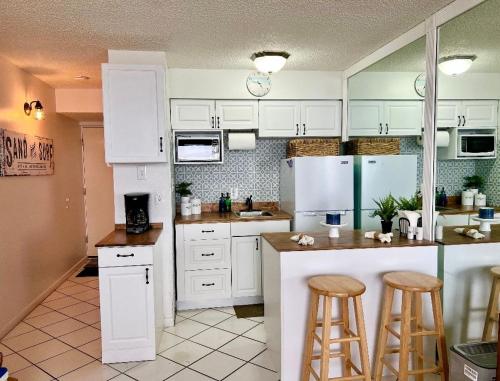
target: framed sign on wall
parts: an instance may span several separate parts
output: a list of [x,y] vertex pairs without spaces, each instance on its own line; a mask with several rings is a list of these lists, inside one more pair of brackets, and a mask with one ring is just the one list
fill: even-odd
[[53,175],[54,171],[54,147],[53,140],[51,139],[15,132],[4,129],[0,129],[0,176],[30,176]]

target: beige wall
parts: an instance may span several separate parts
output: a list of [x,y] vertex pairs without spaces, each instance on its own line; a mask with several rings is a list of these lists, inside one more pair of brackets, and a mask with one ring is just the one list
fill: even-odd
[[[55,172],[54,176],[12,177],[0,177],[0,300],[2,304],[0,308],[0,338],[19,319],[32,308],[34,303],[72,267],[85,256],[84,227],[84,214],[82,188],[82,168],[79,126],[76,122],[55,113],[55,100],[54,89],[1,58],[0,59],[0,128],[46,137],[54,139],[55,153]],[[23,107],[24,100],[31,100],[40,99],[46,111],[46,118],[42,121],[36,121],[31,117],[24,116]]]

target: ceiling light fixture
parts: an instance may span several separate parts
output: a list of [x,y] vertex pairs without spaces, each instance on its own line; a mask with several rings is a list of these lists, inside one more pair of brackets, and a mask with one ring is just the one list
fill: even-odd
[[471,66],[473,61],[478,57],[474,55],[454,55],[445,57],[439,59],[438,68],[445,74],[451,76],[457,76],[462,74],[469,70]]
[[30,116],[33,109],[33,103],[34,105],[34,110],[35,108],[34,117],[36,120],[41,120],[44,118],[44,114],[43,107],[40,101],[36,100],[29,103],[27,102],[24,103],[24,113],[28,116]]
[[256,68],[259,72],[271,74],[280,71],[284,66],[287,60],[290,56],[290,54],[284,51],[279,52],[271,51],[263,51],[252,54],[251,58],[254,63]]

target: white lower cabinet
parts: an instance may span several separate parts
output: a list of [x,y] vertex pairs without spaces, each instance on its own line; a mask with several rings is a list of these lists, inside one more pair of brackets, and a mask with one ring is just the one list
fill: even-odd
[[262,296],[261,271],[262,273],[261,265],[262,261],[261,256],[261,236],[249,236],[247,237],[233,237],[231,241],[232,263],[232,293],[233,297]]
[[187,300],[194,299],[199,300],[222,299],[231,297],[231,269],[216,269],[212,270],[185,271],[185,295]]
[[[109,257],[110,261],[100,263],[99,274],[100,304],[102,347],[102,363],[108,363],[150,360],[155,360],[158,339],[162,328],[161,277],[159,273],[160,266],[158,262],[153,267],[154,255],[154,246],[146,247],[129,247],[99,248],[99,258]],[[144,258],[148,258],[147,263],[127,265],[126,261],[135,261],[138,253],[144,254]],[[110,262],[114,264],[108,267],[102,265]]]
[[468,225],[469,223],[469,215],[467,214],[448,214],[446,215],[438,215],[437,219],[437,223],[438,225],[449,226],[459,226]]

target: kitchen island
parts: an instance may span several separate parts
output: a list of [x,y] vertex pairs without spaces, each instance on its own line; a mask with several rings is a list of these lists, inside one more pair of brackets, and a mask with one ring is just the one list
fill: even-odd
[[490,268],[500,265],[500,225],[491,225],[492,232],[482,232],[486,237],[482,239],[475,239],[458,234],[452,230],[456,227],[445,227],[442,240],[438,240],[439,246],[439,258],[438,267],[439,277],[444,281],[443,294],[443,312],[447,342],[448,346],[468,342],[481,340],[491,287]]
[[[409,240],[400,237],[396,231],[391,243],[387,244],[364,238],[364,232],[357,230],[342,230],[339,238],[328,238],[328,232],[316,233],[307,233],[315,238],[314,246],[301,246],[290,240],[291,233],[271,233],[263,234],[262,248],[265,315],[265,324],[268,346],[275,365],[280,373],[282,381],[299,381],[309,305],[308,278],[319,274],[342,274],[352,276],[366,284],[366,292],[362,297],[365,314],[366,329],[370,359],[373,364],[383,292],[382,275],[391,271],[416,271],[436,276],[438,248],[434,242]],[[341,363],[337,360],[331,360],[330,377],[340,375]],[[358,362],[357,350],[353,350],[353,361]],[[431,318],[425,311],[424,322]],[[400,300],[396,296],[394,306],[398,305]]]

